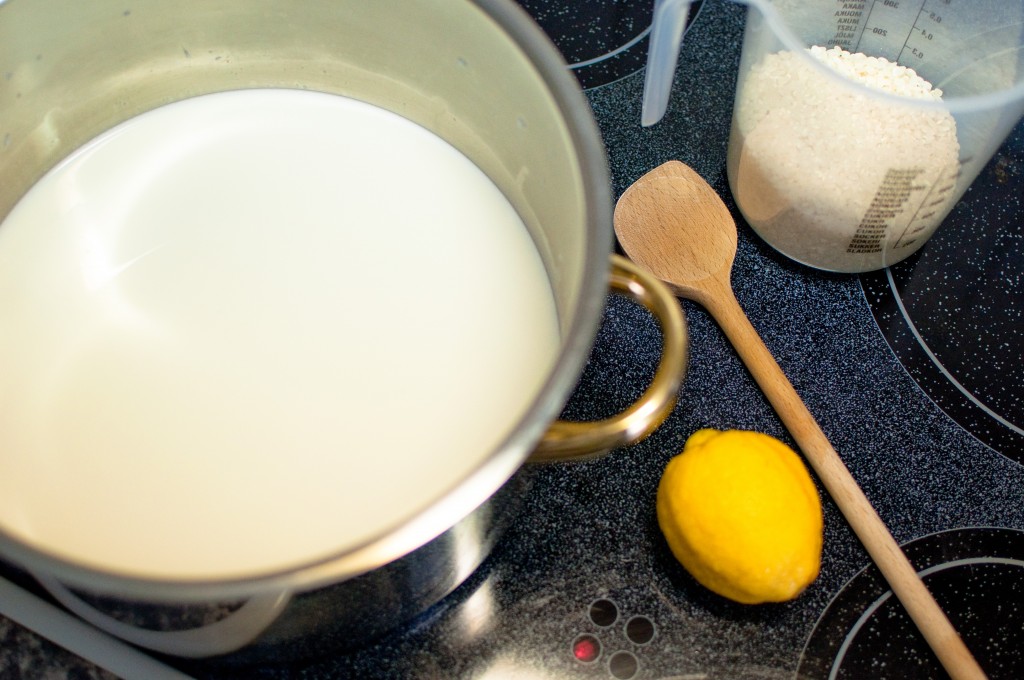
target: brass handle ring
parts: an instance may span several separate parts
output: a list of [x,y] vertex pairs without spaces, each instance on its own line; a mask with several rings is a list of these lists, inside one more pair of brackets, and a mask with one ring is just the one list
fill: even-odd
[[548,462],[585,459],[600,456],[616,448],[633,444],[643,439],[661,425],[674,408],[687,367],[689,344],[686,322],[679,302],[665,284],[624,257],[614,254],[611,258],[610,289],[640,303],[654,315],[661,327],[663,348],[661,360],[651,383],[640,399],[620,414],[607,419],[590,422],[555,421],[549,427],[530,458],[530,462]]

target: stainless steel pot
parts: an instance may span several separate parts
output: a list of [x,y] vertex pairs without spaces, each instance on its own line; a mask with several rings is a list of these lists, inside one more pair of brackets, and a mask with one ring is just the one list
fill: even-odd
[[[239,88],[292,87],[346,95],[389,109],[432,130],[464,152],[504,191],[529,228],[549,274],[563,337],[559,358],[543,390],[511,436],[466,479],[452,479],[450,492],[404,525],[344,554],[289,570],[224,581],[175,581],[138,578],[86,568],[57,558],[0,532],[0,555],[32,573],[61,603],[99,627],[141,646],[174,655],[251,661],[281,649],[300,650],[313,632],[329,642],[308,643],[308,649],[355,645],[425,610],[453,590],[483,561],[514,511],[530,473],[523,463],[592,456],[637,440],[657,426],[672,409],[686,363],[686,328],[679,305],[667,290],[622,259],[612,255],[610,187],[603,146],[584,96],[548,39],[511,0],[374,0],[209,0],[170,3],[159,0],[0,0],[0,219],[48,169],[85,142],[134,115],[191,96]],[[609,282],[613,289],[640,300],[660,318],[666,349],[654,381],[642,400],[619,416],[596,424],[555,421],[582,371],[599,323]],[[152,609],[180,612],[183,629],[139,623]]]

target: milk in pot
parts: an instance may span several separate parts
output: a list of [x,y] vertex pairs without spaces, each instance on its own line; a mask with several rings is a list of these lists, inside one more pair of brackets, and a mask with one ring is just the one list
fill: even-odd
[[553,298],[543,265],[523,222],[496,186],[459,151],[425,129],[383,109],[338,96],[295,90],[250,90],[206,95],[164,106],[120,125],[74,153],[34,186],[0,227],[0,527],[22,541],[80,564],[139,576],[182,579],[230,577],[279,569],[351,549],[402,522],[473,470],[514,429],[554,365],[559,342]]

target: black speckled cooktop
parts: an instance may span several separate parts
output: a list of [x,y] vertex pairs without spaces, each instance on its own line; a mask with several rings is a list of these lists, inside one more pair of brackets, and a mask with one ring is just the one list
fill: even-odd
[[[608,148],[616,196],[648,170],[670,159],[683,160],[710,181],[738,218],[739,244],[733,279],[739,301],[847,465],[993,679],[1024,677],[1024,477],[1022,353],[1024,126],[1019,127],[931,242],[915,257],[889,270],[864,276],[825,274],[792,263],[758,240],[732,204],[725,177],[725,153],[745,8],[723,0],[707,0],[684,43],[669,109],[660,125],[640,128],[643,58],[581,75]],[[692,432],[703,427],[756,429],[792,441],[711,318],[697,305],[684,302],[692,343],[689,371],[678,406],[664,425],[645,441],[593,462],[537,467],[524,511],[483,567],[449,598],[401,630],[356,653],[332,653],[306,663],[235,670],[174,662],[200,678],[512,678],[549,679],[942,678],[942,672],[824,491],[825,552],[820,576],[800,598],[781,605],[743,606],[723,599],[698,586],[673,559],[657,530],[653,496],[663,468]],[[608,416],[637,399],[652,375],[661,348],[657,324],[635,304],[610,295],[594,351],[564,415],[580,420]],[[552,3],[523,1],[575,63],[634,51],[650,17],[629,3],[564,3],[588,16],[566,22],[568,34],[577,39],[585,23],[604,38],[560,41]],[[61,655],[30,661],[48,672],[94,673]],[[27,659],[30,652],[0,649],[0,671]]]

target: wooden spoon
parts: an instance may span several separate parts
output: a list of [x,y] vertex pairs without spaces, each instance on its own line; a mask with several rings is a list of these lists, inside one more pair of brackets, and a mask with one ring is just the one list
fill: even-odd
[[809,462],[904,607],[950,676],[955,680],[986,677],[806,407],[747,318],[734,295],[729,279],[737,245],[737,230],[728,209],[709,184],[688,166],[673,160],[645,174],[621,196],[614,213],[614,227],[620,243],[631,259],[665,281],[679,295],[702,304],[715,318],[803,452]]

